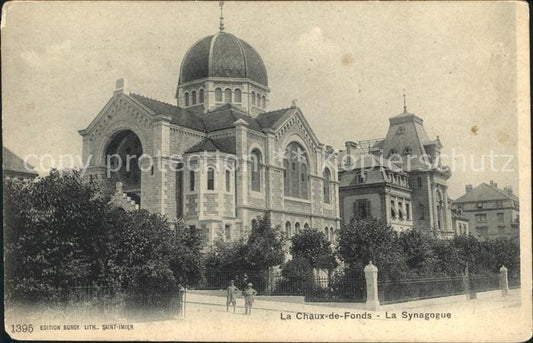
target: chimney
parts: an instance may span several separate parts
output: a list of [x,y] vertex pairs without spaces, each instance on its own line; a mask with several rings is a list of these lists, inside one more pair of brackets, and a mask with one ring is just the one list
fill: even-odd
[[469,184],[465,185],[465,190],[467,193],[471,191],[472,191],[473,187],[472,184]]
[[513,195],[513,191],[511,186],[510,185],[505,187],[504,186],[504,191],[507,192],[508,195]]
[[497,188],[497,183],[496,183],[492,180],[490,180],[490,186],[492,186],[496,188]]
[[352,141],[346,141],[345,143],[346,151],[346,155],[348,155],[352,156],[355,151],[357,148],[358,144]]
[[116,85],[115,89],[114,94],[118,94],[129,93],[127,87],[127,83],[125,79],[123,78],[116,80]]

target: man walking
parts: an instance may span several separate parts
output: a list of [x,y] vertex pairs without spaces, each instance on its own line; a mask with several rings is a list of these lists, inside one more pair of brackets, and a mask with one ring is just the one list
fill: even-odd
[[230,280],[230,284],[227,288],[227,311],[229,311],[229,309],[230,303],[233,307],[233,310],[235,314],[236,306],[236,296],[238,291],[239,293],[239,289],[234,285],[234,280]]

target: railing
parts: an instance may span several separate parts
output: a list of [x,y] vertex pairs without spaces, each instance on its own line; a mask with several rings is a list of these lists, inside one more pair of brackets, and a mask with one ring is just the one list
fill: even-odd
[[306,289],[305,297],[305,301],[312,302],[366,302],[366,286],[364,278],[346,277],[332,277],[331,279],[326,277],[318,277],[313,280],[312,286]]
[[[334,274],[329,277],[323,276],[304,276],[285,277],[280,274],[254,273],[247,274],[246,277],[222,272],[218,272],[207,276],[207,283],[199,288],[204,289],[226,289],[230,280],[234,280],[236,286],[242,290],[250,281],[259,295],[305,296],[305,301],[310,302],[367,302],[367,283],[364,275],[352,275]],[[464,275],[445,277],[387,280],[377,282],[377,291],[379,303],[386,304],[427,299],[465,294],[472,292],[481,292],[504,289],[501,279],[503,274],[470,274],[469,278]],[[517,272],[508,276],[508,285],[510,289],[520,287],[520,276]]]
[[440,297],[464,294],[464,281],[462,276],[457,277],[426,278],[420,279],[403,279],[388,281],[382,281],[378,282],[378,297],[381,304],[385,304],[426,299]]
[[509,289],[513,289],[520,288],[521,285],[520,274],[517,272],[513,273],[510,273],[508,276],[508,285]]

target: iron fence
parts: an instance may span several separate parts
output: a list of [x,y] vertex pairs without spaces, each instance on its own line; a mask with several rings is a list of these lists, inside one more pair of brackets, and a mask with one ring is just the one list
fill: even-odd
[[508,276],[508,286],[511,290],[512,289],[520,288],[521,285],[520,274],[518,270],[517,272],[511,273]]
[[418,279],[403,279],[384,281],[378,281],[378,297],[381,304],[418,300],[463,294],[464,292],[464,280],[462,276],[457,277],[424,278]]
[[[329,276],[311,276],[305,277],[301,276],[285,277],[279,273],[254,273],[238,275],[234,275],[222,272],[217,272],[206,277],[207,282],[202,289],[226,289],[230,280],[234,280],[235,284],[239,289],[243,289],[250,281],[259,295],[305,296],[305,302],[366,302],[366,281],[363,273],[355,275],[333,274]],[[469,292],[480,292],[501,289],[500,274],[470,274],[469,278],[464,275],[445,277],[401,279],[378,281],[378,297],[381,304],[386,304],[450,296],[465,294]],[[520,287],[520,279],[518,274],[509,275],[509,288],[515,288]]]
[[319,277],[315,278],[310,286],[306,289],[305,296],[305,301],[312,302],[366,302],[366,282],[364,278],[340,276],[334,276],[332,277]]

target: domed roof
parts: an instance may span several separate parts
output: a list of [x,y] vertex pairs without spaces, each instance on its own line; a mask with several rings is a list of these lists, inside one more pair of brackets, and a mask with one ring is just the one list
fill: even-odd
[[247,78],[257,82],[268,87],[268,79],[266,69],[262,59],[253,47],[244,41],[229,33],[223,32],[219,32],[204,38],[195,43],[186,53],[181,66],[181,70],[179,80],[180,85],[187,82],[209,77]]

